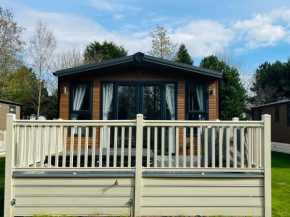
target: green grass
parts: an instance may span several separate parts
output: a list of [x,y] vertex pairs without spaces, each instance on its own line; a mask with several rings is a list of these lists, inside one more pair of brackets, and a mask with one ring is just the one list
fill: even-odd
[[275,217],[289,217],[290,215],[290,155],[288,154],[279,153],[275,152],[272,152],[272,216]]
[[[290,155],[276,152],[272,152],[272,217],[290,217]],[[5,158],[0,158],[0,216],[3,216],[4,196],[4,182],[5,172]]]

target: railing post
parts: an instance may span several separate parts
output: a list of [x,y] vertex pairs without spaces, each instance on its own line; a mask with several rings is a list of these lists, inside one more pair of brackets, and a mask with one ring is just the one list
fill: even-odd
[[265,217],[271,217],[271,190],[271,116],[266,114],[262,116],[262,119],[264,123],[263,133],[264,149],[264,195],[264,199],[265,205],[264,203],[265,211]]
[[141,114],[137,114],[136,121],[136,147],[135,166],[135,195],[134,202],[135,200],[134,207],[134,216],[141,216],[141,210],[142,190],[142,164],[143,156],[142,158],[143,144],[143,115]]
[[6,133],[6,149],[5,170],[5,189],[4,198],[5,196],[4,203],[4,217],[7,217],[14,216],[13,211],[13,206],[12,202],[13,198],[12,185],[12,168],[14,164],[15,156],[14,147],[15,149],[14,138],[14,132],[13,123],[15,119],[15,114],[7,114]]

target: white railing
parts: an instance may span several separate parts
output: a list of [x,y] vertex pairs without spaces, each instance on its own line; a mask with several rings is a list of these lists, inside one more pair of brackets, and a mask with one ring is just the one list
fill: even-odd
[[39,171],[43,174],[47,171],[57,171],[56,175],[65,171],[71,171],[73,176],[79,171],[134,171],[134,208],[135,216],[141,216],[142,184],[143,172],[180,172],[185,171],[203,174],[209,172],[222,172],[226,173],[237,172],[258,173],[263,176],[264,184],[264,202],[265,216],[271,216],[271,115],[263,115],[262,121],[239,121],[236,117],[231,121],[154,121],[144,120],[142,115],[137,115],[136,120],[125,121],[121,120],[115,121],[105,121],[101,120],[83,121],[59,120],[54,121],[44,120],[33,121],[23,120],[16,120],[14,114],[7,114],[5,182],[5,216],[11,216],[12,211],[13,179],[12,175],[14,172]]
[[171,171],[218,171],[241,172],[262,172],[264,168],[264,121],[239,121],[236,117],[231,121],[172,121],[144,120],[142,115],[138,115],[136,120],[122,120],[111,121],[95,120],[91,121],[51,120],[13,120],[14,154],[13,168],[17,170],[30,169],[56,170],[63,169],[73,170],[80,169],[133,169],[139,160],[144,171],[158,171],[162,170]]
[[46,120],[36,121],[17,120],[14,122],[15,150],[15,162],[14,167],[19,169],[22,168],[52,169],[61,168],[113,168],[133,168],[132,157],[136,154],[132,148],[135,136],[133,134],[136,125],[136,121],[67,121],[63,120],[51,121]]

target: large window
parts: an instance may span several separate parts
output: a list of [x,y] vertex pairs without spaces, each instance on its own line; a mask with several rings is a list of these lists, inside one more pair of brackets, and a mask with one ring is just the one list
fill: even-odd
[[275,122],[279,122],[279,106],[276,106],[275,109]]
[[175,120],[177,116],[177,95],[176,93],[177,87],[176,83],[164,82],[103,82],[102,85],[102,111],[101,115],[104,120],[116,119],[121,120],[131,120],[136,118],[136,114],[140,113],[144,115],[144,119],[151,120]]
[[186,116],[187,120],[208,120],[208,89],[206,84],[189,83],[187,84],[186,99]]
[[[70,119],[73,120],[91,120],[92,118],[92,83],[90,82],[85,82],[81,83],[75,83],[71,84],[70,95]],[[84,129],[82,129],[82,134],[84,134]],[[75,134],[77,133],[75,128]]]

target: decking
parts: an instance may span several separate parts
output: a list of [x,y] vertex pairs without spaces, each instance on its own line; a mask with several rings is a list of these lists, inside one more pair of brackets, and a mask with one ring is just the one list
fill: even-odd
[[142,115],[138,115],[136,120],[128,121],[68,121],[62,120],[52,121],[40,120],[36,121],[16,120],[14,116],[9,114],[7,121],[7,147],[5,189],[5,216],[62,215],[76,215],[85,216],[89,215],[158,216],[184,216],[207,215],[240,216],[271,216],[271,179],[270,156],[271,152],[270,135],[270,116],[264,115],[262,121],[240,121],[236,119],[232,121],[155,121],[143,120]]

